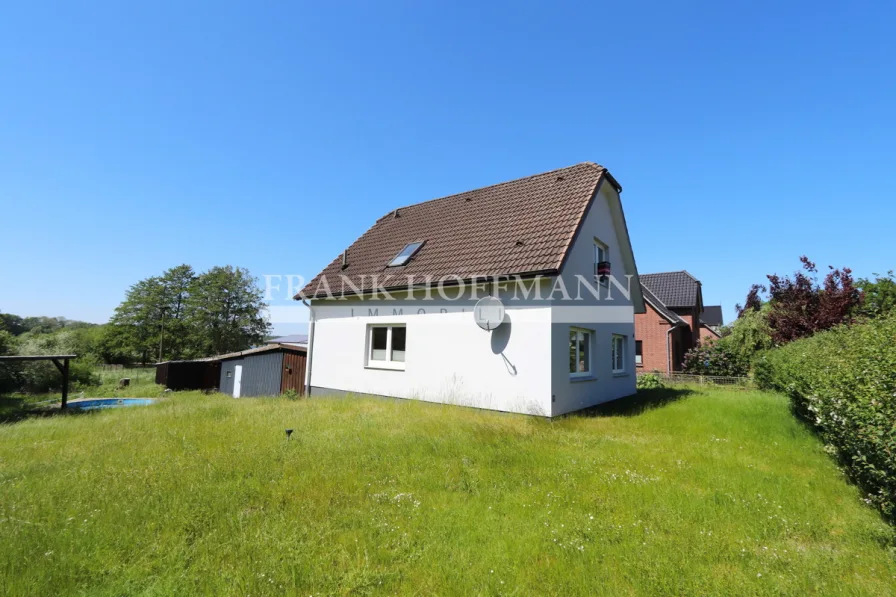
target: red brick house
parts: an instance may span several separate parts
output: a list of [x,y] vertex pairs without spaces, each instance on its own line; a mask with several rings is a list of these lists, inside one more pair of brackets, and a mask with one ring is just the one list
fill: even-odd
[[639,277],[646,306],[646,313],[635,315],[636,365],[643,371],[656,371],[667,372],[680,371],[684,354],[704,340],[718,337],[721,324],[721,307],[704,308],[701,282],[685,271],[644,274]]
[[701,342],[708,342],[721,337],[721,327],[723,324],[723,318],[721,306],[718,305],[714,306],[704,306],[704,310],[700,317],[700,338]]

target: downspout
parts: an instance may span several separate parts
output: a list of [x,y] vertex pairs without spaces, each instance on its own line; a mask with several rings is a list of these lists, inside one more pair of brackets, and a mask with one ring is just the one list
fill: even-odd
[[306,299],[302,298],[302,302],[310,311],[308,343],[306,357],[305,398],[310,397],[311,393],[311,382],[312,364],[314,333],[314,314],[313,307],[308,303]]
[[672,368],[672,359],[673,359],[671,343],[671,333],[681,325],[678,322],[673,324],[667,332],[667,374],[671,375],[673,371]]

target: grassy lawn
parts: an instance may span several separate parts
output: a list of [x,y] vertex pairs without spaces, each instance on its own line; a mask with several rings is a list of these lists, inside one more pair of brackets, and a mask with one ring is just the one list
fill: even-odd
[[[642,399],[662,398],[647,409],[615,407],[555,421],[405,401],[346,399],[232,399],[221,395],[176,394],[156,405],[85,414],[28,419],[0,426],[0,585],[5,595],[319,595],[323,594],[792,595],[887,595],[896,592],[894,534],[845,481],[819,442],[790,415],[784,398],[766,393],[711,390],[657,390]],[[291,441],[285,441],[284,428],[296,429]]]

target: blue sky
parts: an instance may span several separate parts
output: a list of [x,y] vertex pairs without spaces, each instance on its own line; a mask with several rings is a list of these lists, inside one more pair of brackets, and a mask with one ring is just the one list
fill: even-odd
[[[727,321],[751,284],[797,268],[799,255],[867,275],[896,267],[894,146],[896,93],[896,9],[892,3],[849,5],[769,2],[591,3],[367,2],[363,3],[135,2],[43,3],[10,3],[0,21],[0,310],[25,315],[54,315],[105,322],[131,283],[183,262],[201,269],[226,264],[245,266],[254,274],[300,274],[310,278],[386,211],[399,206],[585,161],[605,164],[624,187],[623,202],[640,272],[687,269],[703,281],[705,302],[723,304]],[[279,326],[281,332],[299,331],[300,326]]]

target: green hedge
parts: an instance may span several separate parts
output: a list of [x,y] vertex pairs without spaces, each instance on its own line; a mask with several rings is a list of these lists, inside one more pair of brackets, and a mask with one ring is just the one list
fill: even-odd
[[896,316],[847,327],[841,327],[768,351],[758,358],[754,366],[755,379],[760,387],[780,391],[790,396],[795,410],[816,426],[826,443],[834,447],[851,475],[868,494],[868,498],[891,520],[896,519]]

